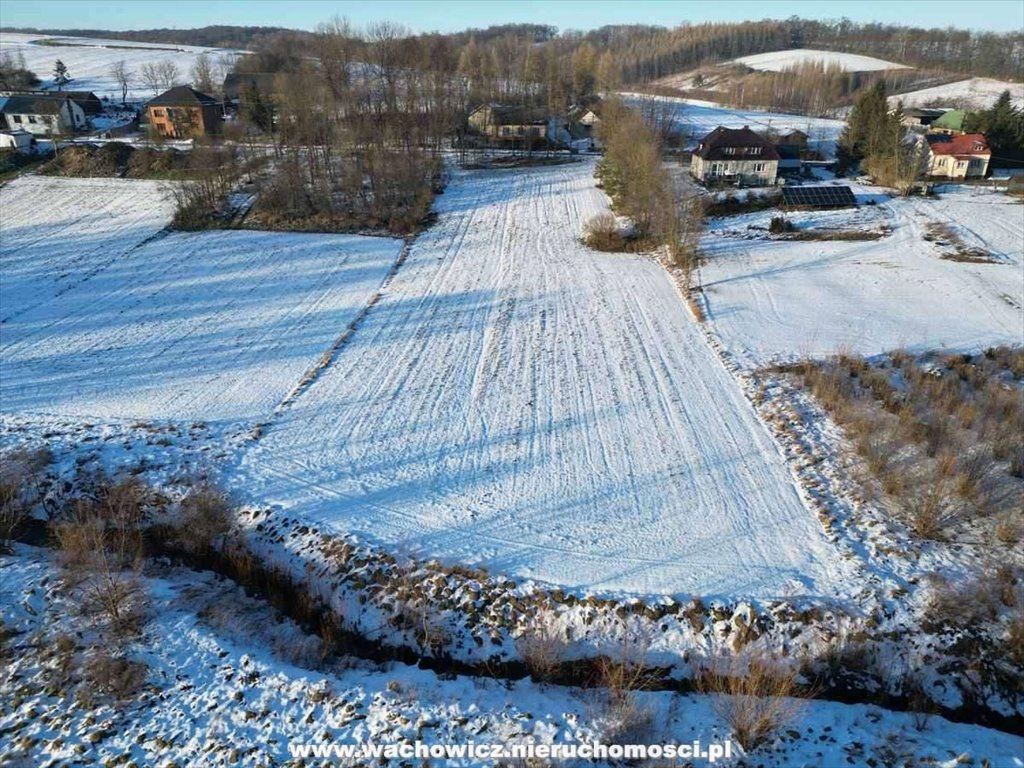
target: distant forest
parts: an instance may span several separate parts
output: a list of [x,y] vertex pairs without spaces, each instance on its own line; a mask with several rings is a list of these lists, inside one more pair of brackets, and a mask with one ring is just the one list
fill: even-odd
[[69,36],[86,37],[177,45],[190,45],[207,47],[248,49],[256,46],[271,36],[293,31],[280,27],[215,25],[200,28],[186,29],[157,29],[122,31],[94,29],[48,29],[0,27],[0,31],[55,36]]
[[[816,48],[873,56],[927,70],[1020,80],[1024,71],[1024,31],[1001,34],[945,28],[926,29],[873,23],[863,24],[844,19],[815,21],[794,17],[783,20],[767,20],[732,23],[683,24],[674,28],[639,25],[608,26],[587,32],[560,31],[551,26],[531,24],[509,24],[452,33],[407,34],[413,45],[441,49],[455,61],[468,46],[480,51],[513,49],[519,53],[524,42],[534,49],[534,58],[546,55],[536,49],[547,49],[563,56],[586,43],[589,57],[602,58],[615,69],[615,79],[626,84],[650,82],[666,76],[742,56],[790,48]],[[210,26],[196,29],[160,29],[125,31],[65,29],[1,29],[39,34],[87,36],[136,41],[250,49],[281,48],[285,42],[299,55],[316,55],[317,33],[272,27]],[[499,62],[500,69],[515,68],[513,62]]]

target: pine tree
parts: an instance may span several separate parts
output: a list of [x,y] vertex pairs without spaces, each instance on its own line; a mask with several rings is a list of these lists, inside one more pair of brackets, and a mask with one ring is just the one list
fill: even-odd
[[58,91],[62,90],[65,85],[71,80],[66,65],[59,59],[57,59],[54,68],[54,83],[56,84]]

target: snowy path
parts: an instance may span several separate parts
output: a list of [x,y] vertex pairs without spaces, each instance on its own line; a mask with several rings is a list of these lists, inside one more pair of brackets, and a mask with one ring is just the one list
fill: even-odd
[[[976,349],[992,345],[1024,343],[1024,209],[1006,197],[983,189],[950,188],[935,200],[915,198],[892,200],[879,208],[892,228],[891,236],[868,242],[797,242],[735,239],[706,235],[703,246],[710,259],[701,272],[713,332],[742,365],[759,366],[780,359],[827,355],[842,349],[872,355],[902,346],[912,350],[943,348]],[[941,259],[939,247],[922,239],[929,222],[941,222],[956,231],[968,246],[981,246],[1003,261],[997,264],[971,264]],[[744,218],[744,222],[766,225],[770,212]],[[851,223],[871,208],[849,213]],[[832,217],[830,226],[842,226]]]
[[0,230],[0,316],[0,397],[4,413],[60,414],[92,419],[165,419],[254,422],[265,418],[331,344],[339,329],[359,314],[394,264],[402,244],[399,240],[366,237],[244,232],[177,233],[150,239],[169,222],[170,212],[152,183],[97,179],[90,184],[24,178],[2,190],[3,226]]
[[591,253],[577,241],[584,220],[607,205],[587,163],[543,169],[460,174],[438,202],[440,222],[420,237],[381,301],[373,307],[335,361],[246,455],[236,484],[253,498],[291,508],[314,523],[449,560],[484,564],[497,571],[594,591],[718,595],[834,594],[841,589],[835,554],[798,496],[782,458],[737,386],[694,326],[667,275],[653,262],[632,256]]

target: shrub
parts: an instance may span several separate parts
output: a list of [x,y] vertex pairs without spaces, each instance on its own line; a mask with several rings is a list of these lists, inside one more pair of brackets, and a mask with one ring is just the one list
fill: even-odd
[[737,656],[698,671],[696,681],[697,689],[706,694],[717,694],[714,703],[715,710],[729,725],[735,738],[747,752],[765,743],[798,715],[803,705],[803,695],[796,681],[796,672],[781,666],[767,657],[751,656],[745,666]]
[[792,223],[784,217],[780,216],[775,216],[770,219],[769,232],[773,234],[778,234],[795,231]]
[[602,212],[589,219],[584,226],[584,241],[587,246],[596,250],[608,252],[619,252],[626,249],[626,241],[621,232],[615,215],[609,212]]
[[556,675],[565,657],[566,645],[564,637],[550,622],[534,619],[524,630],[523,634],[515,640],[516,648],[534,680],[540,682],[551,681]]
[[1001,600],[998,594],[998,587],[991,574],[979,573],[955,585],[941,575],[933,574],[930,578],[930,587],[922,618],[926,627],[934,628],[946,625],[957,627],[969,626],[993,619],[997,614]]
[[179,533],[186,548],[195,553],[203,553],[211,548],[216,538],[230,530],[232,507],[226,494],[220,489],[210,483],[203,483],[192,489],[181,502],[181,516]]
[[114,656],[105,650],[99,650],[85,665],[85,679],[93,689],[119,700],[131,699],[140,691],[146,680],[148,669],[145,663]]
[[34,504],[38,502],[40,495],[40,476],[43,471],[52,461],[52,453],[46,448],[32,450],[12,450],[0,454],[0,548],[16,536]]

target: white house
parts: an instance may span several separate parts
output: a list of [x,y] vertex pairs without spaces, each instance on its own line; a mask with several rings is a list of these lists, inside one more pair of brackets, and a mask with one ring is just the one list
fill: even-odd
[[945,177],[954,179],[965,178],[982,178],[986,174],[992,153],[986,138],[982,133],[957,135],[933,134],[926,137],[928,151],[927,158],[926,175],[936,177]]
[[765,138],[746,127],[739,129],[730,129],[720,126],[700,140],[693,153],[690,168],[691,175],[705,183],[724,182],[752,185],[773,185],[778,175],[780,156],[775,146]]
[[57,93],[52,95],[18,94],[7,97],[0,105],[0,111],[9,130],[24,130],[33,135],[42,136],[71,133],[86,128],[88,124],[83,106],[66,95]]

